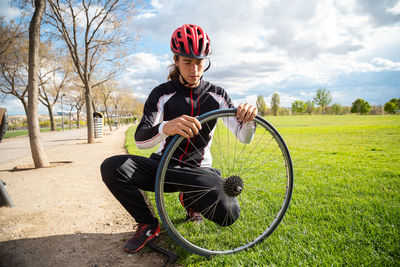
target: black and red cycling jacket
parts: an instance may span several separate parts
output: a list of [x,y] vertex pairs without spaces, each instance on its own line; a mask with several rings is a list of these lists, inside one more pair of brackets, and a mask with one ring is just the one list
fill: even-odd
[[[185,87],[176,79],[162,84],[153,89],[148,98],[144,106],[143,116],[137,128],[135,135],[136,146],[141,149],[151,148],[160,143],[158,150],[154,156],[160,158],[173,136],[168,136],[162,132],[163,127],[166,122],[185,114],[194,117],[196,117],[212,110],[234,107],[232,101],[223,88],[216,86],[207,81],[201,80],[200,85],[194,88]],[[210,152],[211,142],[215,126],[217,121],[213,120],[203,125],[199,133],[192,138],[184,140],[176,150],[173,156],[173,161],[180,165],[202,167],[211,167],[212,163],[212,158]],[[254,122],[249,122],[242,125],[237,119],[233,117],[223,119],[224,123],[239,140],[244,143],[250,143],[254,136],[255,126]]]

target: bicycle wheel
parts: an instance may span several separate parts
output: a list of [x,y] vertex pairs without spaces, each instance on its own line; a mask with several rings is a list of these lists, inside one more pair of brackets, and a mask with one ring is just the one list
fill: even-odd
[[[236,109],[223,109],[209,112],[198,117],[203,128],[213,126],[209,131],[214,133],[210,150],[213,158],[212,166],[221,178],[221,187],[220,196],[236,202],[240,207],[240,214],[236,221],[228,226],[217,224],[206,218],[199,224],[184,220],[186,213],[179,200],[178,193],[166,193],[165,186],[169,186],[165,175],[172,170],[167,167],[176,160],[173,156],[181,143],[189,140],[176,135],[166,149],[158,167],[155,193],[158,212],[161,220],[168,233],[183,247],[194,253],[204,256],[233,253],[249,248],[266,238],[274,231],[281,221],[289,205],[293,188],[293,169],[289,151],[283,139],[275,128],[263,118],[257,115],[254,121],[256,127],[252,141],[247,144],[241,143],[228,129],[223,123],[221,119],[235,117]],[[199,200],[208,192],[216,189],[215,188],[200,188],[191,194],[195,194],[194,199]],[[217,203],[214,203],[199,213],[205,214],[212,211]],[[187,184],[191,184],[189,176]]]

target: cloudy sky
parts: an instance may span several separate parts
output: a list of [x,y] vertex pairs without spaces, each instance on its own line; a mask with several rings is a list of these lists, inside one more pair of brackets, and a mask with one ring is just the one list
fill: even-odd
[[177,0],[147,0],[139,7],[131,27],[132,31],[139,31],[143,37],[128,59],[130,63],[121,79],[122,85],[131,89],[139,99],[145,100],[150,91],[157,85],[165,81],[168,73],[167,66],[172,63],[172,55],[169,49],[170,36],[177,27],[185,23],[192,23],[200,26],[210,35],[213,53],[211,69],[205,73],[204,78],[225,88],[237,104],[244,101],[254,103],[258,95],[263,95],[269,105],[271,94],[275,92],[281,96],[281,105],[289,107],[294,100],[311,100],[319,87],[327,88],[331,93],[335,104],[350,105],[357,98],[362,98],[374,105],[383,104],[394,97],[400,98],[400,0],[263,0],[205,0],[199,1]]

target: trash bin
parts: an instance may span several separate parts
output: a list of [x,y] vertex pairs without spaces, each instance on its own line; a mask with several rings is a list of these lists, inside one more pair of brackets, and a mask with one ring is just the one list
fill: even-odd
[[104,117],[102,113],[98,112],[94,112],[93,114],[94,120],[94,137],[96,138],[100,138],[103,136],[104,124]]

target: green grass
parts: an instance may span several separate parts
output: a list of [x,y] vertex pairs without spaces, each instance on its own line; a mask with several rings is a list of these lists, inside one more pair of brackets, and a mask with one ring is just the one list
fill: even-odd
[[[28,130],[18,130],[14,131],[6,131],[6,132],[3,138],[5,139],[7,138],[11,138],[21,136],[28,136]],[[40,132],[49,132],[50,130],[50,128],[44,128],[40,129]],[[59,127],[55,130],[60,131],[61,131],[61,127]],[[69,128],[67,127],[65,127],[64,130],[69,130]],[[76,127],[73,127],[73,129],[76,129]]]
[[[265,117],[279,130],[290,150],[294,168],[295,185],[291,204],[282,222],[272,235],[254,248],[240,253],[208,259],[192,254],[181,248],[163,230],[163,241],[179,254],[181,264],[188,266],[257,266],[264,265],[295,266],[304,265],[399,266],[400,260],[400,116],[303,116]],[[136,149],[132,138],[135,128],[131,127],[127,134],[127,147],[130,154],[149,156],[151,151]],[[150,199],[155,194],[149,193]]]

